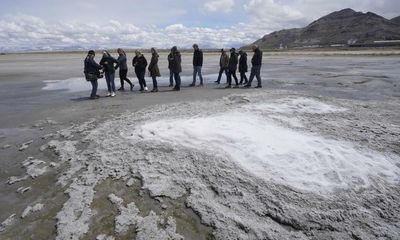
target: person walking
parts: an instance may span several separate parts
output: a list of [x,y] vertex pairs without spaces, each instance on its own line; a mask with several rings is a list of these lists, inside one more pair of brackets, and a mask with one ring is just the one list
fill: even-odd
[[151,92],[158,92],[158,85],[157,80],[156,78],[161,76],[160,73],[159,67],[158,66],[158,62],[159,56],[155,48],[151,48],[152,57],[148,68],[149,71],[153,81],[153,88]]
[[193,87],[196,86],[196,78],[198,74],[200,81],[200,85],[198,86],[203,86],[203,79],[201,71],[203,63],[203,54],[202,50],[200,50],[198,45],[194,43],[193,47],[194,51],[193,58],[193,80],[192,84],[189,85],[189,87]]
[[262,85],[260,73],[262,64],[262,53],[258,46],[254,44],[253,46],[252,44],[252,49],[254,53],[252,60],[252,65],[251,72],[250,76],[249,81],[244,87],[249,89],[255,76],[257,79],[258,84],[257,84],[256,88],[262,88]]
[[181,61],[181,55],[176,46],[175,46],[171,48],[171,52],[168,59],[171,65],[170,68],[173,74],[173,76],[175,80],[175,87],[172,89],[175,91],[180,91],[181,83],[180,73],[182,72]]
[[91,82],[92,88],[90,99],[96,99],[100,97],[97,93],[98,85],[98,78],[100,74],[100,70],[103,68],[94,60],[95,54],[94,50],[89,50],[87,56],[84,61],[84,72],[86,80]]
[[115,77],[115,69],[117,69],[119,65],[118,61],[114,58],[111,56],[109,52],[105,50],[104,52],[103,50],[103,56],[100,62],[100,64],[103,68],[107,84],[108,92],[107,96],[111,96],[112,97],[116,96],[115,91],[115,81],[114,83]]
[[239,87],[238,80],[236,74],[238,62],[238,55],[235,48],[231,48],[230,53],[231,53],[228,66],[228,86],[227,84],[226,88],[231,88],[232,86],[232,78],[236,79],[235,80],[235,84],[234,88],[238,88]]
[[245,51],[241,50],[239,52],[240,57],[239,62],[239,66],[240,80],[239,84],[242,85],[243,83],[246,84],[248,83],[248,78],[247,80],[246,72],[248,71],[247,58],[247,53]]
[[173,58],[172,56],[172,52],[167,56],[168,62],[168,67],[170,75],[169,76],[169,80],[170,82],[169,87],[173,87],[174,85],[174,78],[173,80],[174,74],[171,68],[172,68],[171,62]]
[[144,91],[148,91],[148,90],[145,79],[146,68],[147,64],[148,64],[146,59],[143,54],[139,51],[137,51],[139,50],[135,51],[135,56],[132,61],[132,65],[135,69],[135,73],[138,79],[140,87],[140,91],[142,92]]
[[128,69],[127,63],[127,59],[126,54],[124,50],[120,48],[119,47],[117,51],[119,55],[119,56],[117,60],[119,64],[119,71],[120,83],[121,85],[118,91],[124,91],[124,81],[126,81],[129,85],[130,83],[130,89],[132,92],[134,85],[127,77]]
[[229,57],[226,53],[224,49],[221,49],[220,64],[220,69],[217,81],[214,81],[218,84],[220,84],[221,76],[222,78],[222,73],[226,72],[225,73],[227,80],[228,78],[228,73]]

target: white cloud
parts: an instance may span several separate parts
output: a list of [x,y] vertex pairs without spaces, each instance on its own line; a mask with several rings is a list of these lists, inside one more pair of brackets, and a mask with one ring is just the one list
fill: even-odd
[[0,51],[48,50],[54,50],[100,48],[115,48],[119,47],[130,48],[148,48],[152,47],[163,48],[169,48],[174,45],[181,47],[191,47],[193,43],[200,43],[203,48],[209,47],[216,48],[224,47],[241,46],[251,42],[260,37],[250,32],[237,31],[238,27],[218,28],[188,27],[182,24],[174,24],[161,29],[154,26],[146,28],[136,26],[132,24],[126,24],[115,20],[111,20],[106,24],[84,23],[49,23],[33,16],[17,15],[0,19]]
[[204,8],[209,12],[222,12],[227,13],[231,11],[235,3],[234,4],[234,0],[209,0],[211,1],[207,1],[204,5]]

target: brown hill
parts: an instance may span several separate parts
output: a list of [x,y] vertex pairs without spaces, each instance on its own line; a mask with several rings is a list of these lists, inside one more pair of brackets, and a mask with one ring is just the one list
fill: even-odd
[[364,43],[371,43],[378,40],[396,40],[400,39],[400,25],[394,22],[371,12],[365,13],[355,11],[351,9],[345,9],[340,11],[334,12],[313,22],[305,28],[300,28],[277,31],[267,35],[254,42],[262,48],[278,48],[282,46],[290,48],[296,47],[319,46],[328,46],[337,44]]

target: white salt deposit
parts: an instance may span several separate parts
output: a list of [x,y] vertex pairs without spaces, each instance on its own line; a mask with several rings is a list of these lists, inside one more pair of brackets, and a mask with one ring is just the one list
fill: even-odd
[[43,209],[44,205],[40,203],[39,203],[32,206],[28,206],[23,212],[21,216],[21,218],[24,218],[30,215],[35,212],[41,211]]
[[8,226],[12,225],[15,221],[16,214],[13,214],[11,215],[0,224],[0,232],[3,232]]
[[[371,179],[384,179],[391,182],[398,181],[399,170],[385,155],[365,149],[359,150],[350,143],[327,139],[322,137],[285,128],[270,120],[264,118],[259,115],[246,112],[230,112],[222,115],[194,118],[171,120],[163,120],[147,123],[137,128],[133,133],[134,138],[139,135],[145,140],[169,143],[191,148],[218,156],[227,156],[249,172],[268,181],[274,181],[290,185],[296,188],[312,191],[323,192],[330,191],[336,188],[366,187],[374,183]],[[312,107],[311,112],[324,112],[333,111],[333,107],[321,105],[323,108]],[[315,106],[313,101],[298,100],[290,102],[311,103]]]
[[346,109],[339,107],[323,103],[314,99],[308,98],[285,98],[281,99],[268,103],[256,104],[246,105],[245,108],[252,110],[258,110],[279,113],[292,113],[299,112],[303,113],[320,114],[324,114],[345,111]]
[[27,174],[32,178],[35,178],[44,174],[47,170],[46,162],[36,159],[29,158],[23,162],[23,165],[26,169]]
[[[43,82],[47,85],[42,88],[42,90],[64,90],[69,92],[73,92],[90,91],[92,85],[83,78],[71,78],[63,80],[47,80]],[[217,74],[212,74],[208,75],[203,75],[204,82],[213,82],[217,78]],[[106,82],[104,78],[98,80],[98,90],[106,90],[107,88]],[[182,85],[184,85],[192,82],[192,76],[181,76]],[[169,83],[169,76],[165,76],[157,78],[158,82],[162,84]],[[152,84],[151,79],[146,76],[146,82],[150,85]],[[118,84],[120,80],[119,78],[115,78],[115,83]],[[135,78],[131,78],[131,80],[136,80]],[[196,81],[199,83],[199,80]]]

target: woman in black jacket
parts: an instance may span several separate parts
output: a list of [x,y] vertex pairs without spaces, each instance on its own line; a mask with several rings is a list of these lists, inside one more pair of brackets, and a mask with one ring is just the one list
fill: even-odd
[[124,81],[125,81],[130,85],[130,89],[132,92],[134,85],[127,77],[128,69],[127,63],[127,59],[126,54],[124,50],[120,48],[119,47],[117,51],[119,55],[119,56],[117,60],[119,63],[119,74],[121,87],[117,90],[120,91],[124,91]]
[[241,50],[239,52],[240,57],[239,62],[239,66],[240,80],[239,84],[247,84],[248,82],[248,81],[246,74],[247,70],[248,72],[247,57],[247,53]]
[[158,92],[158,85],[157,80],[156,78],[161,76],[160,71],[158,66],[158,62],[159,56],[155,48],[151,48],[152,57],[148,69],[152,78],[153,82],[153,88],[151,92]]
[[100,74],[100,69],[102,69],[102,67],[94,60],[95,54],[94,50],[90,50],[87,55],[87,56],[84,61],[84,72],[86,80],[91,82],[92,88],[90,99],[95,99],[99,98],[99,95],[97,95],[98,81],[98,77]]
[[107,84],[108,90],[108,96],[114,97],[116,95],[115,92],[115,81],[114,83],[115,75],[115,69],[117,69],[119,65],[118,61],[114,58],[112,57],[108,51],[103,51],[103,56],[100,62],[100,64],[103,68]]
[[148,64],[146,59],[143,54],[139,51],[135,51],[135,56],[132,61],[132,65],[134,66],[136,75],[138,79],[140,87],[140,91],[142,92],[144,91],[148,91],[148,90],[145,79],[146,68],[147,64]]

